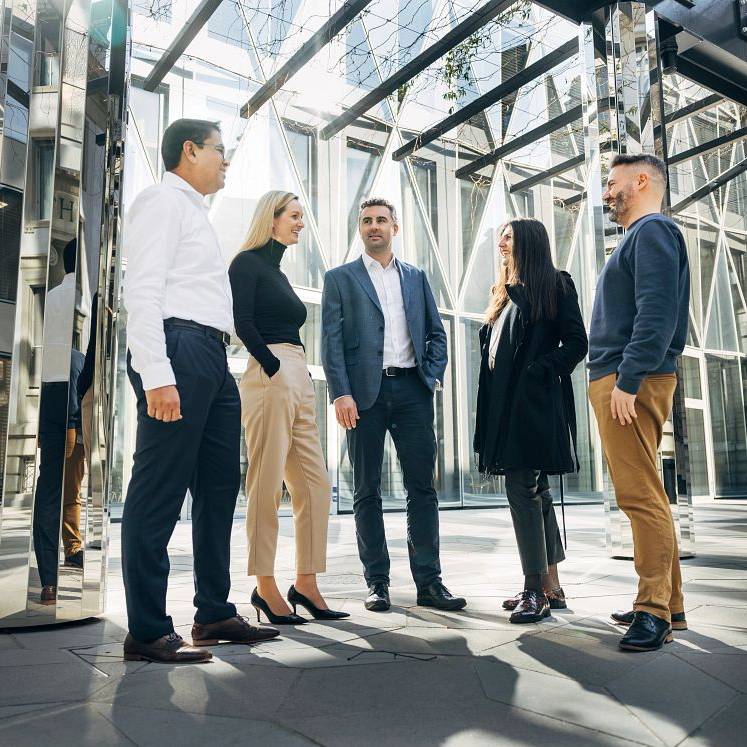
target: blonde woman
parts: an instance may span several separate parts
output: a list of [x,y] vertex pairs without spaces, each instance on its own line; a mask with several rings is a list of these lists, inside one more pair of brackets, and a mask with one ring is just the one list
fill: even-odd
[[[279,266],[288,246],[297,244],[304,226],[302,206],[295,194],[272,190],[260,198],[244,245],[229,267],[236,332],[250,353],[247,367],[239,386],[249,465],[246,479],[248,554],[248,574],[256,576],[257,586],[250,597],[259,621],[261,611],[275,624],[299,624],[307,621],[296,613],[297,604],[303,606],[316,619],[334,620],[349,616],[329,609],[317,587],[316,574],[325,571],[330,487],[315,418],[315,397],[299,332],[306,319],[306,309]],[[296,545],[296,580],[287,593],[287,603],[277,587],[274,572],[278,530],[278,512],[284,481],[292,498]]]

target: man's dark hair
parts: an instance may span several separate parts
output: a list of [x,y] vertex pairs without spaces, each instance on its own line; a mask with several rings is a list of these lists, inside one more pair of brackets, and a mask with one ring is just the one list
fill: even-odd
[[76,269],[77,245],[77,238],[74,238],[65,245],[62,252],[63,258],[63,263],[65,274],[73,273]]
[[362,213],[366,208],[373,207],[385,207],[389,209],[392,218],[395,223],[397,222],[396,210],[393,204],[384,198],[373,197],[365,200],[360,204],[359,221]]
[[219,123],[205,120],[181,118],[171,123],[164,132],[161,147],[161,153],[166,171],[173,171],[179,165],[183,149],[183,145],[187,140],[200,145],[215,132],[221,133]]
[[620,165],[644,164],[652,168],[665,186],[668,178],[667,168],[663,160],[651,154],[616,154],[612,159],[610,168]]

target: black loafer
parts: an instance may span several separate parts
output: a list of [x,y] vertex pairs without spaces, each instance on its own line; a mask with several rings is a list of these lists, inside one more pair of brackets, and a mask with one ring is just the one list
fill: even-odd
[[418,588],[417,599],[417,605],[422,606],[431,607],[447,611],[457,611],[463,609],[467,604],[466,599],[453,596],[445,586],[441,582],[437,581],[432,583],[426,587]]
[[660,649],[664,644],[673,641],[671,624],[667,621],[644,611],[635,611],[633,620],[625,634],[619,642],[619,647],[624,650],[635,651],[652,651]]
[[[634,615],[634,611],[616,611],[611,614],[611,619],[617,624],[621,626],[629,626],[633,621]],[[680,631],[688,629],[686,618],[684,612],[671,614],[671,626],[673,630],[678,630]]]
[[534,590],[525,590],[520,593],[520,598],[518,603],[510,617],[509,622],[515,624],[526,624],[539,622],[550,615],[550,607],[549,602],[545,593]]
[[389,610],[391,605],[388,588],[388,584],[381,582],[373,583],[369,588],[369,593],[364,603],[365,608],[370,611],[381,612]]

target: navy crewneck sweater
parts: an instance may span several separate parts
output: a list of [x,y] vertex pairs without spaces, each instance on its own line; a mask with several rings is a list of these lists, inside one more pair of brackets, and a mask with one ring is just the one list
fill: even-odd
[[661,213],[646,215],[630,225],[620,244],[609,258],[598,279],[589,337],[589,377],[592,381],[613,373],[617,373],[617,388],[635,395],[643,379],[648,375],[675,372],[676,359],[684,349],[688,329],[689,269],[686,247],[682,233],[674,222]]

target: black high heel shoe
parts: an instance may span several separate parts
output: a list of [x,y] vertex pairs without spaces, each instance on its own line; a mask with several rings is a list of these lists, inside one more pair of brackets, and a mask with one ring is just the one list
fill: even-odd
[[291,625],[296,625],[306,623],[306,619],[296,614],[294,604],[294,613],[289,615],[278,615],[272,612],[268,604],[258,593],[257,588],[255,588],[251,595],[250,601],[257,613],[257,620],[260,621],[260,611],[264,612],[271,624],[278,625],[284,624]]
[[295,614],[297,605],[303,606],[315,620],[337,620],[349,617],[349,613],[327,609],[322,609],[317,607],[304,595],[297,591],[293,584],[289,589],[287,596],[288,601],[292,606]]

